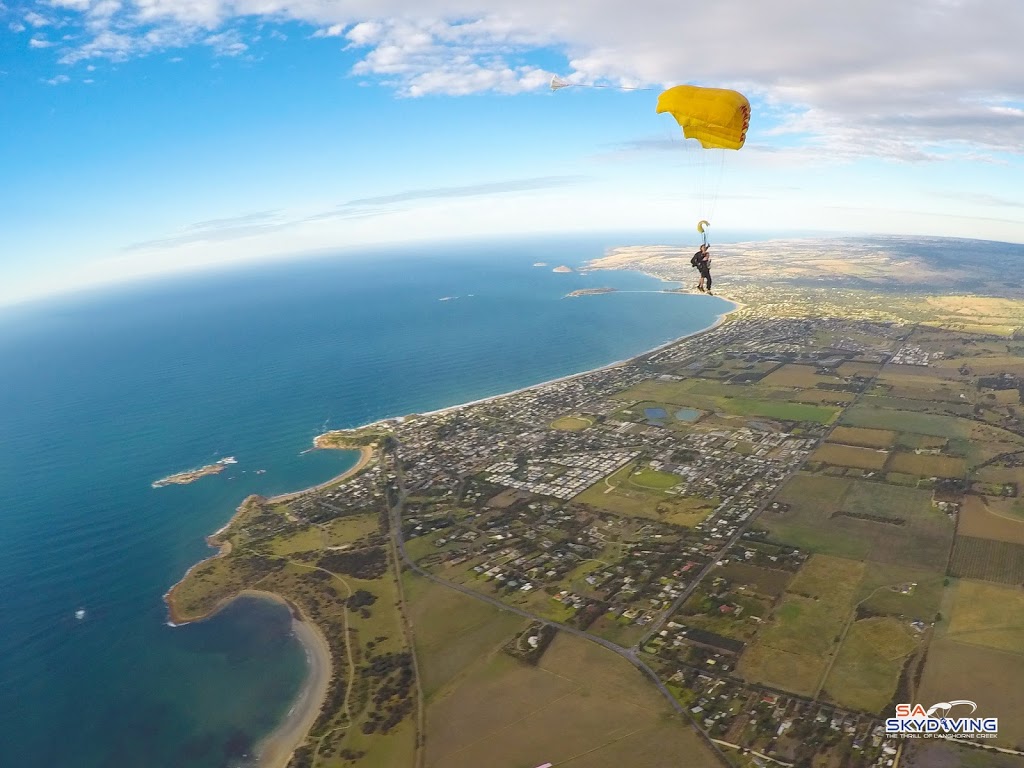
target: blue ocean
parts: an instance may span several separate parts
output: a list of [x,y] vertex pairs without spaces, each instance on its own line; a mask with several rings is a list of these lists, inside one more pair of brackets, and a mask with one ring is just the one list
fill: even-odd
[[[578,266],[612,245],[636,240],[583,237],[396,247],[325,255],[165,279],[0,309],[0,766],[63,768],[235,767],[281,721],[303,681],[306,661],[284,607],[254,599],[239,600],[207,622],[171,628],[162,596],[191,565],[212,553],[203,539],[226,522],[245,495],[293,491],[329,479],[355,462],[352,453],[306,451],[316,433],[477,399],[620,360],[711,324],[730,304],[717,298],[660,294],[661,282],[636,273],[555,274],[554,265]],[[186,486],[151,488],[153,480],[228,456],[238,459],[227,471]],[[621,292],[564,299],[575,288],[614,286]]]

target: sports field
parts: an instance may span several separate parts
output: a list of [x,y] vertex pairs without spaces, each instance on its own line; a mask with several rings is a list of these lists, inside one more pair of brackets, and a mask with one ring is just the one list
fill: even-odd
[[623,516],[641,517],[684,527],[692,527],[707,518],[718,504],[718,500],[668,494],[664,492],[682,481],[675,475],[639,466],[637,462],[631,462],[573,498],[576,503],[585,504]]
[[564,431],[581,431],[593,425],[592,420],[586,417],[569,415],[561,417],[552,422],[550,426],[553,429]]

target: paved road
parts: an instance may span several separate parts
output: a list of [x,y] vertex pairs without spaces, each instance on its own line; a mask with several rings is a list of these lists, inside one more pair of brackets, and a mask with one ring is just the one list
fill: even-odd
[[725,766],[732,766],[719,748],[691,719],[685,709],[671,693],[653,670],[639,657],[635,648],[626,648],[601,637],[572,626],[545,618],[464,586],[439,577],[422,568],[408,556],[401,532],[401,514],[408,494],[405,487],[404,476],[400,462],[395,461],[395,469],[399,487],[399,498],[396,504],[389,507],[391,533],[396,547],[405,565],[419,575],[437,584],[490,604],[501,610],[510,612],[528,619],[552,626],[567,633],[595,643],[625,658],[650,679],[678,714],[682,715],[704,742]]
[[[677,612],[692,594],[715,565],[740,539],[743,535],[760,516],[777,493],[773,491],[762,503],[737,529],[727,542],[700,571],[691,583],[659,618],[654,623],[646,635],[634,646],[634,650],[641,648],[660,630],[669,617]],[[874,383],[884,364],[845,408],[844,406],[843,411],[856,405],[862,396]],[[783,477],[776,488],[781,489],[804,465],[806,460],[801,462]],[[815,448],[825,442],[839,424],[837,419],[815,445]],[[908,333],[902,338],[899,346],[893,356],[905,345],[906,341],[917,327],[913,325]]]

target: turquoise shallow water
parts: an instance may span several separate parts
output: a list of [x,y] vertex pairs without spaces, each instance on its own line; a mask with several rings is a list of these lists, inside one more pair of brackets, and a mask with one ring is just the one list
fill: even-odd
[[[730,305],[715,298],[651,293],[662,284],[634,273],[553,274],[550,266],[580,263],[601,253],[603,240],[565,239],[411,247],[199,275],[0,310],[0,765],[61,767],[237,766],[286,711],[304,676],[305,660],[282,607],[259,600],[240,600],[208,622],[170,628],[161,596],[194,562],[210,554],[203,537],[224,524],[245,494],[288,492],[320,482],[352,465],[353,454],[304,451],[322,430],[474,400],[618,360],[708,325]],[[228,471],[187,486],[151,489],[152,480],[229,455],[239,459]],[[622,293],[561,299],[570,290],[611,285]]]

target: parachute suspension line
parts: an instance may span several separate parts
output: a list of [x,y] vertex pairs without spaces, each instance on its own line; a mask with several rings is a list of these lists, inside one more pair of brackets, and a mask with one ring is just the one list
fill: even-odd
[[712,152],[717,155],[717,162],[712,159],[709,164],[710,170],[708,187],[711,200],[707,212],[707,219],[713,219],[716,210],[725,168],[725,150],[721,149],[717,149]]

